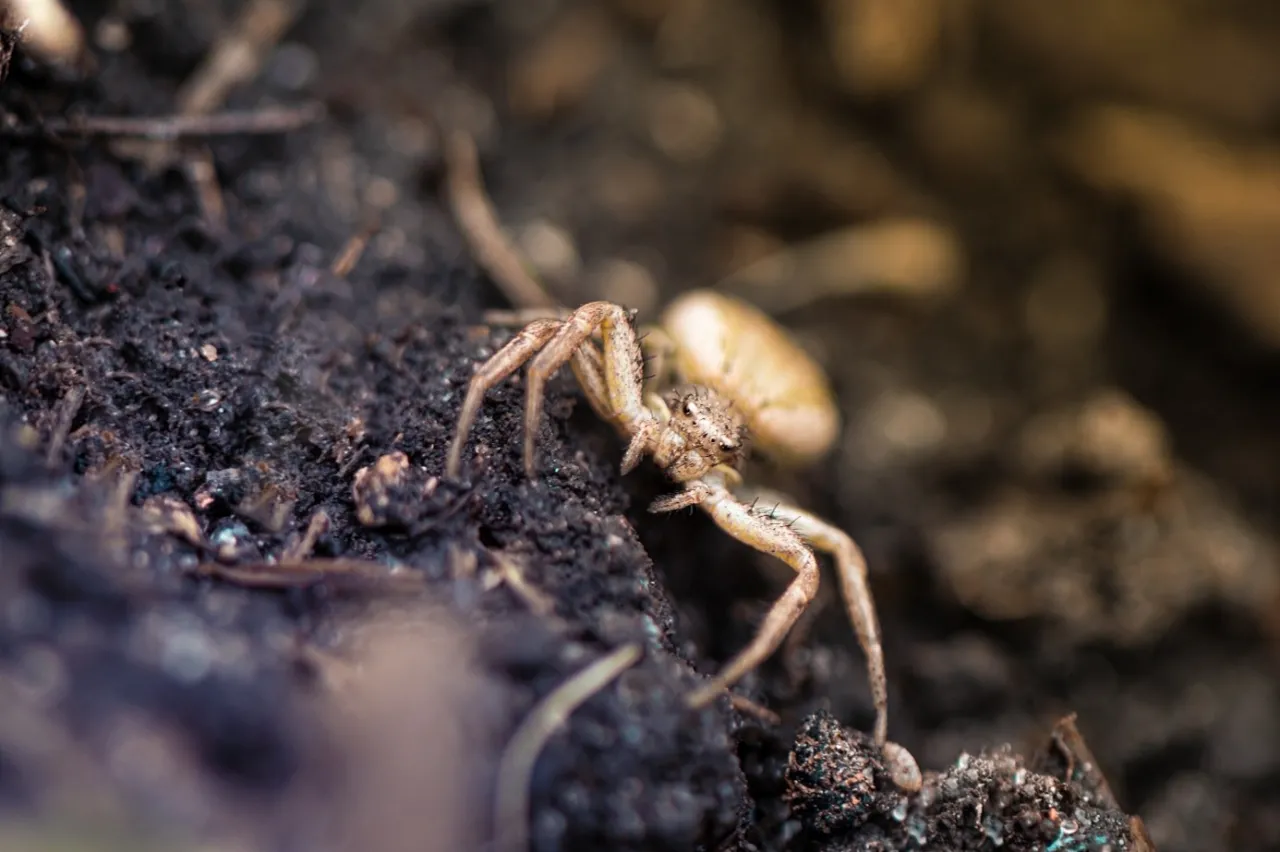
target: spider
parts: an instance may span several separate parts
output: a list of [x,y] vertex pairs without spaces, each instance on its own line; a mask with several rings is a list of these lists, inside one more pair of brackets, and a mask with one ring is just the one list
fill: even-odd
[[[865,656],[875,709],[874,739],[888,757],[895,781],[907,789],[919,788],[919,771],[907,750],[887,740],[887,685],[878,623],[861,550],[845,532],[775,493],[746,485],[740,471],[750,444],[777,462],[792,465],[813,463],[831,447],[840,427],[837,407],[825,374],[811,358],[769,318],[753,306],[714,291],[696,290],[683,294],[664,311],[660,324],[642,337],[636,333],[633,313],[614,303],[596,300],[569,312],[538,309],[513,312],[508,318],[527,323],[515,337],[478,368],[468,387],[446,463],[447,476],[458,477],[465,444],[486,392],[528,362],[523,464],[530,479],[536,472],[535,440],[547,381],[568,361],[595,414],[614,425],[627,444],[620,468],[625,476],[648,455],[680,489],[651,503],[650,512],[669,512],[697,505],[727,534],[788,564],[797,575],[766,615],[753,640],[714,677],[688,695],[689,706],[704,707],[774,653],[817,592],[820,572],[814,549],[833,555],[849,617]],[[645,382],[645,360],[653,361],[653,376]]]

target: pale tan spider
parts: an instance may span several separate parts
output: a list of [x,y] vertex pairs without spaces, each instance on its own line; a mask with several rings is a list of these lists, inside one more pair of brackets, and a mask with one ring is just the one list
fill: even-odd
[[[766,615],[754,640],[709,681],[689,695],[690,706],[703,707],[776,651],[818,590],[819,570],[813,548],[833,555],[848,613],[865,656],[876,714],[874,738],[886,753],[895,782],[908,789],[919,789],[920,773],[908,751],[887,741],[887,686],[878,623],[861,550],[846,533],[776,494],[744,485],[740,470],[749,442],[775,461],[794,465],[813,462],[830,448],[840,428],[837,407],[824,372],[773,322],[756,308],[710,290],[686,292],[666,309],[659,327],[639,338],[630,312],[612,302],[594,301],[570,312],[536,309],[511,315],[528,325],[476,370],[462,405],[456,435],[448,455],[446,473],[455,479],[460,473],[463,449],[486,392],[529,361],[523,458],[528,476],[535,475],[535,441],[547,380],[568,361],[596,415],[614,424],[628,444],[620,469],[626,475],[647,455],[682,489],[651,504],[651,512],[667,512],[698,505],[729,535],[788,564],[798,575]],[[646,353],[656,367],[647,387],[643,371]]]

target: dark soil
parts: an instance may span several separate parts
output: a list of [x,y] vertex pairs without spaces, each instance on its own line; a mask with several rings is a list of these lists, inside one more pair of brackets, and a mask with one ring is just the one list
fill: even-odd
[[[821,27],[810,4],[743,3],[720,13],[737,22],[694,78],[724,104],[771,61],[819,125],[884,149],[895,178],[879,200],[821,192],[808,165],[767,166],[728,106],[726,136],[744,141],[723,162],[675,165],[649,155],[642,90],[672,57],[651,25],[661,3],[609,3],[614,66],[595,91],[554,115],[531,115],[518,69],[574,3],[520,15],[514,3],[310,4],[260,76],[233,90],[229,107],[324,100],[328,118],[294,133],[209,139],[228,220],[216,228],[181,167],[150,170],[115,138],[46,135],[42,118],[161,114],[240,4],[161,2],[143,14],[70,3],[89,30],[124,15],[133,38],[125,50],[98,49],[88,75],[49,69],[17,50],[0,91],[0,804],[11,821],[2,848],[195,848],[212,838],[242,849],[481,849],[493,834],[498,761],[518,722],[569,676],[625,642],[640,643],[644,657],[582,705],[546,744],[529,781],[532,849],[1034,850],[1069,852],[1154,848],[1262,850],[1280,846],[1280,713],[1275,540],[1274,352],[1201,297],[1138,219],[1065,179],[1041,129],[1109,79],[1061,80],[1031,60],[1032,29],[974,10],[975,30],[993,44],[968,84],[1017,157],[935,156],[912,105],[951,85],[935,79],[898,104],[848,105],[807,47]],[[782,715],[776,727],[720,704],[689,712],[680,696],[745,643],[783,578],[775,565],[725,538],[702,515],[648,516],[643,506],[669,486],[650,468],[620,478],[618,438],[589,415],[567,374],[553,382],[533,481],[518,457],[524,387],[509,381],[491,393],[470,442],[463,482],[443,478],[443,459],[471,367],[511,333],[479,325],[481,310],[503,302],[469,257],[440,198],[436,123],[465,125],[480,137],[495,202],[513,222],[548,216],[571,233],[582,258],[639,258],[661,272],[652,303],[720,274],[726,232],[761,231],[790,240],[899,210],[942,210],[969,255],[968,288],[941,309],[883,300],[825,299],[779,317],[821,353],[840,394],[848,432],[830,464],[806,473],[758,470],[855,534],[869,555],[890,666],[891,732],[929,771],[920,795],[897,792],[865,735],[873,717],[862,662],[830,583],[791,643],[736,691]],[[1047,352],[1024,322],[1032,289],[1064,270],[1101,283],[1104,329]],[[952,430],[928,452],[894,451],[868,413],[909,391],[982,428]],[[642,216],[612,216],[592,187],[616,163],[642,164],[661,179]],[[1073,440],[1052,429],[1119,391],[1126,401],[1108,438]],[[1246,137],[1266,128],[1238,112],[1141,94]],[[351,274],[337,277],[329,264],[376,207],[380,230]],[[557,282],[565,301],[597,297],[589,274]],[[764,58],[748,37],[762,21],[786,49]],[[1147,440],[1138,400],[1169,441]],[[1089,747],[1057,721],[1072,712]]]

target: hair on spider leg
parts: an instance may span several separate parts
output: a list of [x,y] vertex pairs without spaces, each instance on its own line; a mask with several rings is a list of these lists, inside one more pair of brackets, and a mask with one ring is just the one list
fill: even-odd
[[[794,530],[795,526],[799,520],[798,516],[793,515],[782,521],[782,525],[790,529]],[[781,503],[775,503],[775,506],[768,512],[768,518],[772,521],[777,521],[781,520],[778,516],[778,512],[781,506]]]

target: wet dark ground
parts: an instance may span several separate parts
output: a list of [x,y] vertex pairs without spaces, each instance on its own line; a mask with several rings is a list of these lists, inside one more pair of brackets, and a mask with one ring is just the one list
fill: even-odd
[[[490,833],[498,757],[518,721],[571,673],[628,640],[644,646],[644,658],[585,704],[547,745],[532,777],[531,843],[535,849],[1142,849],[1127,815],[1141,814],[1161,850],[1271,849],[1280,841],[1280,696],[1275,661],[1274,442],[1270,441],[1272,358],[1195,299],[1133,220],[1071,190],[1039,221],[934,174],[971,255],[970,290],[940,310],[885,301],[832,300],[782,317],[824,355],[851,426],[833,464],[804,475],[761,470],[859,537],[870,557],[889,661],[892,735],[936,773],[911,801],[894,791],[863,737],[872,715],[860,657],[834,596],[740,692],[782,714],[774,727],[718,706],[695,714],[678,697],[744,643],[783,577],[694,514],[651,518],[642,509],[665,486],[651,470],[618,477],[619,442],[582,407],[567,376],[553,383],[537,480],[525,481],[516,448],[523,388],[511,382],[492,392],[470,445],[465,482],[442,479],[443,455],[470,366],[505,333],[478,326],[479,309],[502,302],[471,262],[438,196],[439,162],[424,120],[477,123],[512,45],[483,9],[424,6],[395,43],[380,43],[399,7],[373,6],[354,28],[341,10],[315,4],[262,78],[234,92],[233,107],[324,97],[331,114],[322,124],[287,134],[212,140],[229,227],[213,229],[180,169],[151,173],[110,140],[4,139],[0,172],[0,545],[4,607],[0,625],[0,804],[14,817],[14,842],[170,848],[214,836],[236,848],[481,849]],[[499,208],[558,210],[586,255],[645,244],[667,254],[663,296],[704,277],[717,202],[686,170],[673,169],[667,214],[625,228],[575,205],[574,157],[643,146],[591,103],[571,120],[481,135]],[[224,20],[209,9],[165,4],[135,26],[130,50],[101,53],[95,75],[76,83],[18,58],[0,89],[0,109],[24,127],[63,114],[160,114]],[[1023,330],[1024,278],[1051,277],[1080,257],[1109,273],[1106,332],[1049,358]],[[978,410],[983,426],[915,455],[885,446],[872,416],[908,390],[935,398],[953,423]],[[381,232],[348,277],[328,267],[376,199]],[[1051,743],[1055,722],[1073,711],[1094,758]],[[1053,426],[1101,412],[1107,428],[1078,437]],[[807,232],[831,212],[775,221],[779,232]],[[1136,398],[1169,433],[1169,448],[1151,436]],[[894,120],[880,113],[876,133],[892,141]]]

